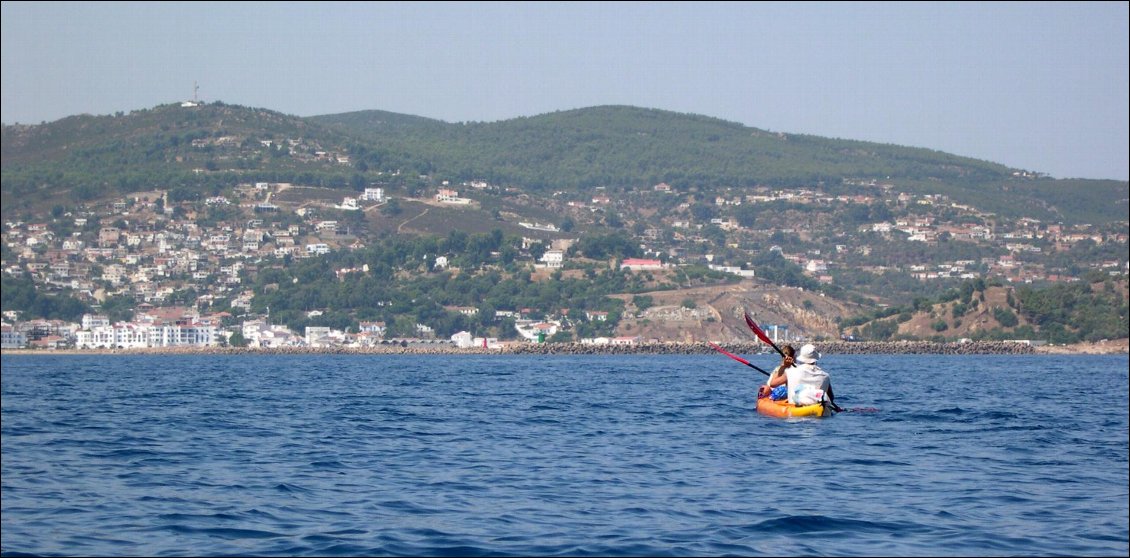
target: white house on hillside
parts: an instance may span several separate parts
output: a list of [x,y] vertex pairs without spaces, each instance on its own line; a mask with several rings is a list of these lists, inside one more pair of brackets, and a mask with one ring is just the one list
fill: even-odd
[[561,268],[563,265],[564,252],[560,250],[548,250],[542,255],[541,260],[549,268]]

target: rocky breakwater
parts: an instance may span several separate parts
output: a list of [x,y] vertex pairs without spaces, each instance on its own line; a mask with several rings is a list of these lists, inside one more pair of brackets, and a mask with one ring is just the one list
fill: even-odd
[[1011,354],[1035,354],[1036,351],[1032,345],[1026,343],[1005,341],[990,341],[941,343],[928,341],[898,341],[894,342],[839,342],[815,343],[823,354],[926,354],[949,355]]
[[[866,342],[849,342],[836,341],[814,343],[824,355],[847,354],[925,354],[948,355],[993,354],[1035,354],[1036,350],[1030,344],[1002,341],[992,341],[957,343],[944,343],[924,341]],[[500,352],[506,354],[552,354],[575,355],[644,354],[708,354],[716,352],[708,343],[646,343],[631,345],[599,345],[570,343],[524,344],[507,347]],[[765,345],[760,343],[728,343],[719,345],[729,352],[740,354],[751,354],[765,351]]]
[[[448,343],[420,344],[391,344],[368,347],[289,347],[267,348],[211,347],[174,347],[123,349],[43,350],[3,350],[4,354],[108,354],[131,355],[143,354],[186,355],[242,355],[246,354],[267,355],[361,355],[404,354],[409,355],[452,354],[549,355],[610,355],[627,354],[679,355],[712,354],[716,351],[706,342],[666,342],[624,345],[567,343],[516,343],[497,348],[460,348]],[[820,352],[827,356],[842,354],[927,354],[950,355],[1001,354],[1034,354],[1047,353],[1024,343],[1001,341],[954,343],[942,343],[925,341],[867,342],[835,342],[815,342]],[[748,355],[766,352],[768,346],[758,342],[720,344],[726,351],[737,354]]]

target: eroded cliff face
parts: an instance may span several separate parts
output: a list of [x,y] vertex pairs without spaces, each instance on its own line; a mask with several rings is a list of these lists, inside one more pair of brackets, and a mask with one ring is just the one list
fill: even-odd
[[[789,287],[764,287],[744,282],[735,285],[647,293],[654,301],[655,305],[640,312],[629,304],[616,334],[627,336],[638,336],[643,340],[690,342],[712,341],[719,342],[747,342],[755,339],[744,321],[743,312],[747,311],[758,324],[787,326],[777,331],[778,339],[838,339],[841,334],[835,320],[859,311],[848,304],[823,297],[816,293]],[[624,296],[625,301],[631,301],[631,296]]]
[[847,311],[843,304],[803,291],[793,293],[777,291],[763,293],[760,301],[763,308],[767,311],[782,317],[782,323],[788,325],[790,329],[809,338],[838,338],[840,333],[836,319],[845,315]]

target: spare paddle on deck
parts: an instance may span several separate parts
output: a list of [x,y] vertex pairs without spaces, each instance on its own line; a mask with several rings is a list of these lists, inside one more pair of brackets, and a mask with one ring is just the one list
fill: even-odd
[[768,376],[770,375],[770,373],[754,365],[745,359],[728,352],[713,342],[708,343],[716,350],[728,356],[733,359],[746,365]]

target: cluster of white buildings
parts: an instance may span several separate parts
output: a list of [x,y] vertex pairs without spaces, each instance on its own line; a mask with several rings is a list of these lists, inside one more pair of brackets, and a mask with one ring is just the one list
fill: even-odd
[[192,346],[201,347],[211,347],[219,345],[221,340],[220,316],[203,317],[195,313],[181,313],[174,309],[155,309],[152,313],[142,314],[136,321],[111,324],[106,316],[86,314],[83,318],[82,328],[75,332],[75,347],[81,349],[110,349],[159,348]]
[[98,326],[89,330],[76,331],[76,349],[115,348],[128,349],[139,348],[188,346],[210,347],[218,345],[218,330],[214,325],[196,324],[185,325],[120,323],[112,325]]

